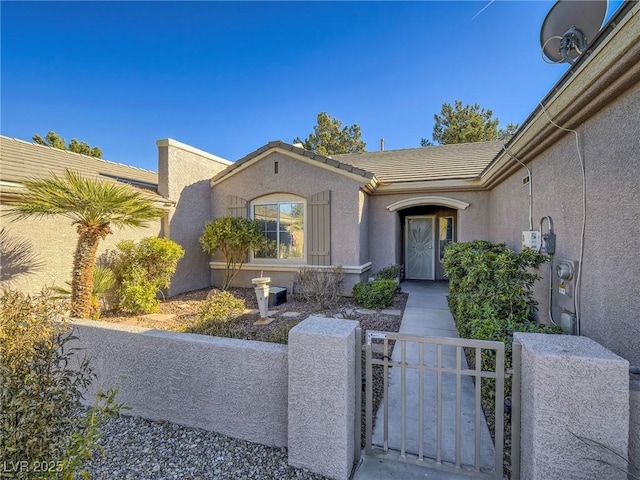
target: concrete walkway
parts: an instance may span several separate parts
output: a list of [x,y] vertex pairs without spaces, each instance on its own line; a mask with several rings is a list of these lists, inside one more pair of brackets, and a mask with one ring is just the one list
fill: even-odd
[[[444,282],[407,282],[402,283],[401,287],[409,296],[399,333],[418,336],[459,337],[447,302],[448,284]],[[354,476],[354,480],[402,479],[459,480],[469,480],[468,476],[403,463],[389,459],[363,455],[363,459]],[[455,375],[443,373],[442,396],[442,459],[447,462],[455,463],[455,409],[456,386]],[[462,425],[461,460],[463,465],[474,465],[475,413],[475,388],[471,377],[462,376],[461,389]],[[435,372],[426,372],[424,378],[424,416],[423,449],[425,457],[435,458],[437,429],[436,415],[437,395],[437,380]],[[418,454],[418,436],[419,374],[416,370],[406,369],[406,452]],[[389,448],[400,451],[401,407],[400,391],[401,379],[401,369],[391,367],[389,377]],[[482,471],[493,471],[494,462],[494,447],[483,415],[481,421],[480,463]],[[373,446],[383,444],[383,406],[378,410],[373,435]],[[455,347],[442,346],[442,366],[456,367]],[[406,363],[419,363],[419,348],[417,343],[406,343]],[[437,346],[425,344],[424,353],[425,365],[437,365]],[[401,361],[401,347],[397,342],[392,357],[392,361]],[[462,354],[462,366],[467,364]]]

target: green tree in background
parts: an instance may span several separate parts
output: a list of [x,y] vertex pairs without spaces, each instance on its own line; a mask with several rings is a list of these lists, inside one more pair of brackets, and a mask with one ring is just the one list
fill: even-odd
[[98,147],[92,147],[86,142],[78,140],[74,138],[69,142],[68,147],[65,143],[65,139],[61,137],[53,131],[49,131],[43,139],[39,134],[35,134],[32,138],[35,143],[63,150],[67,150],[76,153],[83,154],[97,158],[102,158],[102,150]]
[[340,120],[332,117],[325,112],[320,112],[317,116],[317,124],[314,128],[314,132],[309,135],[304,141],[297,137],[293,140],[293,143],[302,143],[305,149],[312,151],[321,155],[326,155],[350,153],[358,153],[366,151],[366,144],[361,138],[361,128],[356,124],[349,126],[343,126]]
[[[493,117],[493,112],[482,108],[477,104],[469,104],[463,105],[461,101],[456,100],[453,106],[448,103],[443,103],[440,114],[434,114],[435,123],[432,136],[434,142],[443,145],[449,144],[468,143],[497,140],[505,136],[513,135],[518,128],[517,124],[509,123],[505,129],[498,129],[499,119]],[[422,137],[421,146],[429,146],[435,144]]]

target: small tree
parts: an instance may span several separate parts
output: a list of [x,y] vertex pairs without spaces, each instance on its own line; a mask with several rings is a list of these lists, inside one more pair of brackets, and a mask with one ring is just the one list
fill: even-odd
[[155,296],[159,290],[169,287],[171,278],[175,271],[179,260],[184,254],[183,248],[175,242],[167,238],[147,237],[136,244],[132,241],[120,241],[117,246],[118,251],[113,266],[117,279],[120,284],[118,291],[118,306],[121,310],[131,313],[151,313],[157,310],[159,303]]
[[257,250],[265,246],[266,240],[261,225],[258,221],[237,217],[219,217],[213,221],[206,223],[200,241],[204,251],[211,255],[220,249],[225,261],[225,272],[222,289],[227,290],[230,286],[245,262],[250,249]]
[[123,227],[143,227],[151,220],[161,217],[165,214],[140,192],[127,185],[116,184],[82,176],[78,171],[66,170],[65,177],[60,177],[54,174],[44,178],[38,178],[22,181],[26,192],[17,199],[10,202],[11,208],[6,214],[17,220],[33,217],[38,218],[57,215],[69,218],[76,227],[78,238],[73,260],[71,300],[73,317],[90,318],[92,308],[93,274],[99,242],[113,232],[112,226]]

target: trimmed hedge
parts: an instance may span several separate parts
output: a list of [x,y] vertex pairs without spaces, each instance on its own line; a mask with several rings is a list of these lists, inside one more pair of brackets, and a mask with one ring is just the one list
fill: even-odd
[[360,282],[354,285],[353,292],[353,297],[355,303],[366,308],[370,308],[374,309],[387,307],[392,305],[397,287],[397,283],[393,280],[376,280],[372,282]]
[[[466,243],[451,243],[446,247],[443,262],[444,271],[449,278],[449,305],[455,319],[460,337],[496,341],[502,341],[505,345],[505,368],[510,368],[512,364],[511,352],[514,332],[554,333],[562,333],[562,329],[556,326],[540,324],[533,318],[538,306],[531,289],[540,277],[531,270],[548,261],[548,257],[527,249],[517,253],[503,245],[478,240]],[[482,369],[495,370],[495,360],[493,351],[482,350]],[[493,396],[493,381],[487,381],[487,389],[483,383],[483,389],[489,396]],[[511,387],[509,382],[505,382],[505,396],[510,395]]]

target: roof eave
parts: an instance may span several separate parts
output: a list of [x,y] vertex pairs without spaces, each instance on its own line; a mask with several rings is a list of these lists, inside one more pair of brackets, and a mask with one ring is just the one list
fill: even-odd
[[[531,161],[568,133],[551,124],[550,117],[557,124],[565,128],[574,129],[587,120],[618,96],[635,84],[640,76],[640,2],[626,2],[601,32],[588,52],[582,56],[569,69],[537,106],[505,146],[510,153],[526,164]],[[482,186],[487,189],[492,188],[522,167],[503,149],[497,154],[480,175]],[[607,54],[600,54],[605,49]]]
[[367,188],[375,189],[378,181],[373,173],[326,156],[320,155],[305,149],[291,145],[281,141],[272,141],[247,155],[214,176],[210,182],[211,187],[216,186],[232,176],[248,168],[262,159],[271,154],[277,152],[304,162],[313,166],[319,167],[344,176],[365,184]]
[[434,180],[414,181],[404,182],[382,183],[378,186],[375,192],[377,194],[416,193],[421,192],[469,191],[486,190],[479,177],[468,179],[454,179]]

